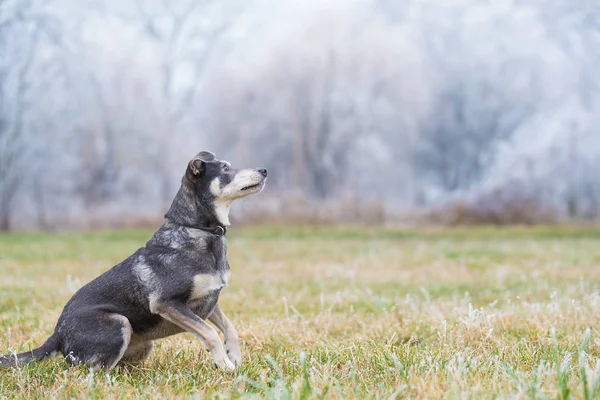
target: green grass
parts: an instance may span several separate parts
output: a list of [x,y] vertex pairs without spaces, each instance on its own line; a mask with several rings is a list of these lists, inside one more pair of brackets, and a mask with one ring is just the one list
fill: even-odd
[[[152,356],[142,365],[119,367],[107,373],[89,371],[86,367],[69,368],[61,357],[11,370],[0,370],[0,395],[9,398],[37,397],[80,398],[264,397],[275,398],[600,398],[600,229],[591,227],[441,228],[399,230],[371,227],[283,227],[232,228],[229,233],[229,259],[233,270],[230,285],[222,292],[221,305],[239,331],[245,364],[233,374],[214,369],[209,355],[192,335],[185,334],[158,341]],[[25,351],[41,344],[53,329],[62,307],[76,289],[138,249],[152,235],[147,231],[52,234],[26,233],[0,234],[0,350]]]

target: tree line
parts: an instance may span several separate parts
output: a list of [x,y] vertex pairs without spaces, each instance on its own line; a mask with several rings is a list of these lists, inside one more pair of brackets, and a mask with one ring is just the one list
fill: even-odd
[[589,2],[561,0],[483,2],[475,0],[454,0],[441,3],[424,0],[317,1],[293,2],[188,0],[171,3],[155,0],[118,1],[32,0],[4,0],[0,2],[0,230],[27,227],[46,229],[85,225],[85,221],[100,217],[108,221],[161,214],[174,194],[188,159],[203,148],[239,165],[265,166],[272,172],[265,196],[275,203],[300,196],[314,206],[350,196],[363,201],[375,201],[392,210],[438,208],[457,203],[501,211],[517,204],[535,205],[567,219],[593,219],[599,217],[600,115],[600,10]]

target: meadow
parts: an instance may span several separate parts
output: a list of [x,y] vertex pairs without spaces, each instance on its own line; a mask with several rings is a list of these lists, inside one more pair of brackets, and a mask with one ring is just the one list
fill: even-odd
[[[214,369],[210,356],[193,336],[185,334],[158,341],[150,358],[140,366],[120,366],[108,373],[91,371],[85,367],[71,367],[60,357],[0,372],[0,398],[237,398],[241,397],[276,398],[600,398],[600,229],[574,227],[508,228],[438,228],[402,230],[358,227],[233,227],[228,234],[230,263],[233,270],[230,285],[222,292],[220,304],[239,331],[245,364],[233,374]],[[64,304],[77,289],[142,246],[152,233],[145,230],[89,233],[17,233],[0,235],[0,351],[25,351],[41,344],[52,331]]]

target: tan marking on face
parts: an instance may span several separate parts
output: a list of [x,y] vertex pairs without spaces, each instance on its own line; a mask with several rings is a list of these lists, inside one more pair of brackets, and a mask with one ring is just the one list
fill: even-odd
[[220,190],[221,194],[220,195],[221,198],[227,198],[232,200],[247,196],[247,195],[255,193],[262,190],[262,186],[255,188],[242,191],[244,187],[260,184],[265,178],[258,171],[251,169],[245,169],[239,171],[231,182]]
[[[222,188],[220,178],[216,178],[209,184],[209,189],[215,198],[213,206],[216,215],[219,222],[226,226],[230,226],[229,214],[232,201],[261,191],[264,187],[265,177],[257,171],[252,169],[245,169],[237,172],[233,180]],[[247,186],[259,185],[254,188],[243,190]]]
[[220,180],[218,177],[212,180],[209,188],[211,193],[216,197],[218,198],[221,197],[222,193],[222,191],[220,185]]
[[220,178],[215,178],[210,185],[210,189],[211,193],[215,196],[214,206],[214,210],[218,220],[222,225],[229,226],[230,224],[229,217],[229,213],[231,205],[232,200],[227,198],[223,198],[223,192],[220,186]]

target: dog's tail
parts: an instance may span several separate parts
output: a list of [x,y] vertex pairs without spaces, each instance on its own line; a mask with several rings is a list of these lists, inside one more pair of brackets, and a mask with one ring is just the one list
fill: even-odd
[[53,353],[59,350],[59,340],[52,334],[43,345],[30,351],[17,354],[7,354],[0,357],[0,368],[5,367],[14,367],[43,359],[49,356]]

